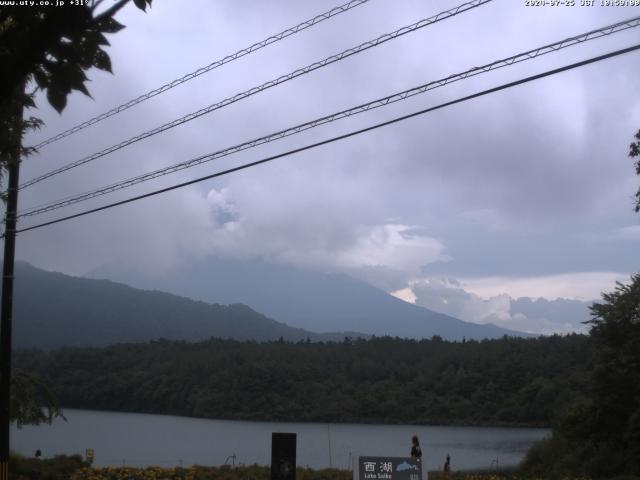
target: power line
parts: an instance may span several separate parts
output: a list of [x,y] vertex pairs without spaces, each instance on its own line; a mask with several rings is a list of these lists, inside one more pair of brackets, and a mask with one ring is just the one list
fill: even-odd
[[17,230],[16,233],[21,233],[66,221],[143,199],[211,179],[219,177],[278,159],[345,139],[440,109],[503,90],[546,77],[634,51],[640,49],[640,43],[633,46],[588,59],[511,82],[431,107],[367,127],[275,155],[188,181],[92,209],[32,226]]
[[39,176],[22,184],[20,188],[22,189],[51,177],[109,154],[142,140],[163,132],[170,129],[232,104],[238,101],[298,77],[329,65],[417,30],[457,15],[492,1],[493,0],[473,0],[456,7],[386,34],[306,66],[235,95],[167,123],[117,144]]
[[112,109],[77,125],[37,144],[34,148],[38,149],[48,145],[128,109],[138,104],[190,80],[240,58],[255,52],[263,48],[309,28],[335,16],[368,2],[370,0],[352,0],[344,4],[333,8],[328,11],[318,15],[299,24],[235,52],[183,76],[135,98]]
[[623,21],[578,35],[478,67],[474,68],[394,94],[345,110],[322,117],[230,147],[122,181],[88,192],[71,196],[42,205],[31,208],[19,213],[18,218],[36,215],[57,209],[100,196],[172,173],[280,139],[344,118],[385,106],[460,80],[525,61],[581,43],[615,33],[640,26],[640,16]]

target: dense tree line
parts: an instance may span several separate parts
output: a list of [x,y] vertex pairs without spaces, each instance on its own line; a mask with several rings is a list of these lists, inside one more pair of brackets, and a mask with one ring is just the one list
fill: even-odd
[[609,478],[625,474],[640,477],[640,275],[635,275],[629,285],[619,285],[614,292],[603,295],[603,302],[594,304],[592,311],[594,316],[590,335],[595,354],[586,397],[575,398],[571,405],[556,417],[552,437],[536,445],[529,453],[525,466],[526,470],[533,474],[559,478],[569,474],[598,478]]
[[15,353],[15,364],[38,374],[51,387],[63,406],[71,407],[232,419],[479,425],[549,425],[554,415],[586,392],[586,381],[594,357],[587,336],[571,335],[530,339],[508,338],[482,341],[448,342],[437,337],[420,341],[385,337],[336,343],[243,342],[217,339],[196,343],[161,340],[138,344],[124,344],[101,348],[67,348],[54,351],[25,350]]

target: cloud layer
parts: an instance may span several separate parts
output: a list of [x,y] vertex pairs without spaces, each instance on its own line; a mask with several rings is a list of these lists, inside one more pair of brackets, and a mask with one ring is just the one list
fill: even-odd
[[[640,127],[640,64],[632,54],[482,98],[225,177],[101,213],[19,235],[18,256],[46,268],[80,274],[110,262],[124,262],[144,272],[165,271],[210,254],[269,258],[302,266],[351,274],[389,291],[411,288],[417,302],[437,303],[440,297],[463,318],[540,331],[569,329],[553,319],[542,319],[533,328],[529,314],[514,312],[512,298],[525,297],[593,299],[637,269],[638,219],[632,209],[637,183],[626,150],[634,132]],[[525,9],[520,3],[492,3],[235,104],[21,192],[22,208],[87,190],[242,142],[277,130],[635,15],[634,8]],[[129,27],[111,38],[115,76],[90,71],[93,100],[74,94],[60,117],[39,97],[37,114],[44,118],[48,128],[28,138],[31,144],[335,5],[331,2],[278,2],[266,9],[262,2],[194,1],[188,3],[158,2],[146,16],[133,8],[123,10],[121,20]],[[374,2],[203,76],[45,149],[23,164],[24,180],[381,34],[455,6],[455,2],[440,0],[433,2]],[[401,103],[329,125],[84,204],[23,222],[24,226],[149,191],[308,144],[558,66],[620,48],[638,40],[633,30],[444,87]],[[444,281],[439,278],[458,278],[461,286]]]
[[535,299],[527,298],[513,298],[505,293],[484,298],[465,289],[459,281],[451,278],[435,278],[416,281],[406,291],[395,293],[399,297],[421,306],[468,321],[481,324],[490,323],[514,330],[540,334],[565,333],[578,332],[585,333],[589,328],[583,323],[591,318],[588,308],[591,303],[577,300],[561,299],[549,300],[542,298]]

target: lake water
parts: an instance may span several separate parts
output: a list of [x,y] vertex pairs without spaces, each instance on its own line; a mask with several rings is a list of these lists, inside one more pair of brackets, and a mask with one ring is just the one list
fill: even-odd
[[61,454],[84,453],[88,447],[95,450],[95,466],[124,465],[134,466],[157,465],[161,466],[220,465],[225,463],[270,465],[271,432],[289,432],[297,434],[297,462],[299,466],[308,466],[315,469],[329,467],[349,469],[355,456],[408,456],[411,436],[417,434],[420,439],[425,467],[430,470],[440,469],[447,454],[451,456],[452,469],[499,468],[518,464],[531,444],[549,434],[546,429],[338,424],[255,422],[197,419],[184,417],[65,409],[66,422],[57,419],[51,426],[25,427],[11,430],[11,448],[24,455],[32,455],[39,448],[45,457]]

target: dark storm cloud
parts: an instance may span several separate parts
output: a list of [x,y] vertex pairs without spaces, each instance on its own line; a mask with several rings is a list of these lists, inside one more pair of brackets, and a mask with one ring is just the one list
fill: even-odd
[[[638,239],[632,235],[623,241],[614,233],[637,224],[629,203],[637,185],[625,149],[640,121],[637,53],[480,99],[219,180],[207,182],[171,194],[20,236],[19,255],[41,266],[79,274],[111,261],[126,261],[141,269],[169,269],[186,258],[218,253],[240,256],[264,256],[302,265],[348,272],[392,291],[431,273],[467,277],[558,275],[573,271],[629,273]],[[637,8],[526,9],[520,2],[496,2],[420,31],[255,96],[21,192],[21,206],[26,207],[93,188],[183,160],[572,35],[637,14]],[[121,17],[128,28],[111,39],[115,77],[91,71],[93,101],[75,94],[61,117],[39,101],[47,129],[36,137],[43,138],[335,5],[329,2],[260,2],[157,2],[147,16],[130,7]],[[369,4],[195,80],[47,148],[24,164],[22,178],[26,179],[371,38],[455,6],[455,2],[393,2],[373,0]],[[108,198],[115,200],[308,143],[636,42],[636,30],[436,90],[423,96],[146,184]],[[103,204],[105,198],[81,207]]]

